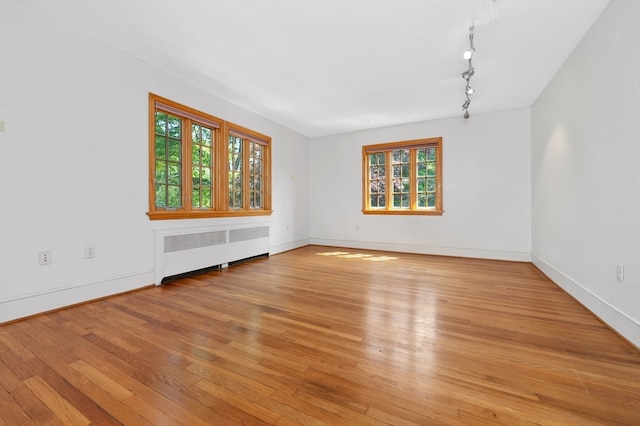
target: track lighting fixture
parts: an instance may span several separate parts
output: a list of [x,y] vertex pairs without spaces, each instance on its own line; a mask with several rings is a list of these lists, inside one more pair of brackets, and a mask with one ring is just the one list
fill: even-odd
[[473,40],[474,36],[474,28],[472,25],[469,30],[470,49],[465,51],[463,54],[463,58],[468,61],[468,70],[462,73],[462,78],[466,80],[466,84],[465,89],[466,100],[463,104],[462,107],[465,112],[463,117],[468,120],[469,114],[468,109],[471,101],[470,96],[474,93],[474,89],[470,85],[470,80],[475,72],[472,63],[472,58],[475,52],[474,44]]

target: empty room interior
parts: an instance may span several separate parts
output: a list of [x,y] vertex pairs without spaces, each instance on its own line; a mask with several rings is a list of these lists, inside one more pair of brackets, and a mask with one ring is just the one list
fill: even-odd
[[640,425],[640,0],[334,0],[144,1],[0,0],[0,424],[83,424],[464,425],[469,424]]

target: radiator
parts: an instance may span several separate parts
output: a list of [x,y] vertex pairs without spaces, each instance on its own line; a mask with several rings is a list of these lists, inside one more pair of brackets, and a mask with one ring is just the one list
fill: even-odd
[[155,284],[159,286],[164,278],[215,266],[227,267],[229,263],[269,253],[269,223],[256,223],[244,225],[232,225],[197,228],[165,229],[154,231],[154,260]]

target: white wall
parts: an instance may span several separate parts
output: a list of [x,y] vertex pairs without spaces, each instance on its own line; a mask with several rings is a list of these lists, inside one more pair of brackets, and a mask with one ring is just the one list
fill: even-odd
[[[634,344],[640,345],[640,1],[612,1],[532,107],[532,254],[534,263],[555,281]],[[624,265],[624,283],[616,281],[616,265]]]
[[[424,253],[530,261],[530,110],[526,108],[495,113],[474,115],[467,121],[460,117],[312,139],[310,151],[311,197],[311,239],[313,243],[359,248],[369,248]],[[406,140],[443,136],[443,201],[445,213],[441,216],[400,216],[366,215],[362,214],[362,145]]]
[[[12,2],[1,1],[0,7],[0,118],[5,124],[5,131],[0,133],[0,322],[110,294],[151,284],[153,280],[153,229],[257,221],[265,218],[211,219],[172,221],[150,221],[146,215],[148,208],[148,93],[152,92],[271,136],[273,141],[273,214],[270,218],[272,253],[308,244],[309,230],[308,197],[308,138],[228,103],[170,75],[82,35],[76,29],[59,26],[52,20]],[[42,250],[52,250],[53,264],[48,266],[38,266],[38,252]],[[84,258],[84,245],[96,245],[96,258],[88,260]]]

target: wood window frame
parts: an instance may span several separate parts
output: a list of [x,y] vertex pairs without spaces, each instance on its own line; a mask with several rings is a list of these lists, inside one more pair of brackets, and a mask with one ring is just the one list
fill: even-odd
[[[271,152],[270,148],[271,140],[269,137],[233,123],[227,123],[227,129],[225,141],[228,150],[228,141],[231,136],[241,138],[243,143],[242,150],[242,207],[232,209],[227,206],[230,211],[235,212],[239,211],[246,212],[259,212],[263,210],[271,211]],[[250,168],[250,149],[249,147],[250,143],[257,143],[263,147],[262,162],[262,208],[251,208],[250,197],[251,193],[249,180],[251,176],[249,172]],[[228,180],[229,169],[228,162],[225,164],[227,171],[226,175]],[[228,200],[229,189],[227,184],[226,200]],[[224,158],[228,159],[228,153]]]
[[[443,186],[442,179],[442,136],[422,139],[367,145],[362,147],[362,214],[395,215],[440,215],[444,213],[442,191]],[[435,208],[417,208],[417,149],[436,147],[436,173]],[[396,208],[392,206],[392,195],[391,190],[393,186],[392,165],[391,156],[393,150],[410,149],[410,180],[411,184],[410,195],[410,206],[406,208]],[[369,155],[375,153],[385,153],[386,157],[385,164],[386,189],[385,196],[385,207],[370,207],[370,178]]]
[[[220,217],[251,216],[264,216],[271,215],[271,138],[260,133],[157,95],[149,92],[148,141],[149,163],[149,210],[146,215],[152,220],[185,219]],[[156,205],[156,158],[155,145],[156,131],[155,126],[157,109],[182,119],[181,174],[181,207],[160,207]],[[249,140],[257,141],[264,147],[263,156],[262,208],[249,208],[249,174],[243,175],[242,191],[243,199],[243,208],[229,208],[228,161],[228,141],[230,133],[240,135],[247,146]],[[211,179],[213,195],[211,208],[193,208],[191,199],[192,189],[192,159],[191,122],[211,128],[214,132],[212,151],[213,159],[213,167]],[[248,159],[243,158],[243,170],[248,170]]]

